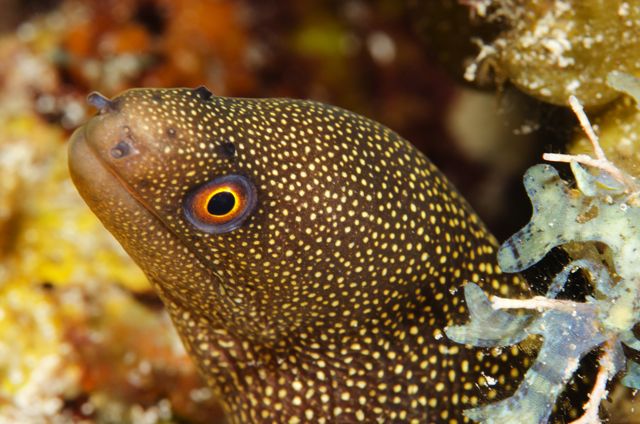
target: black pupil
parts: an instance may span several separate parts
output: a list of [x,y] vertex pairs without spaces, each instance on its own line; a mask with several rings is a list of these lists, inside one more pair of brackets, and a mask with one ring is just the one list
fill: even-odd
[[235,198],[232,193],[226,191],[215,194],[210,200],[207,205],[207,210],[211,215],[218,216],[223,216],[230,212],[233,208],[235,204]]

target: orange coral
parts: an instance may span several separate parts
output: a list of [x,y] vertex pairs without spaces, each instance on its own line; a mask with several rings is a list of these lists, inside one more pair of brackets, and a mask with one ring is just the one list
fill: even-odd
[[[93,89],[102,89],[111,94],[133,86],[195,86],[205,83],[219,94],[249,94],[257,82],[245,58],[251,42],[247,22],[242,20],[242,6],[239,2],[190,0],[175,2],[164,0],[129,0],[118,2],[93,0],[85,3],[75,3],[76,7],[86,9],[85,18],[77,21],[66,32],[62,46],[68,57],[68,73],[75,82]],[[105,62],[115,63],[127,54],[132,61],[125,64],[128,70],[118,79],[104,72]],[[93,75],[87,65],[96,60],[102,63],[103,71]]]

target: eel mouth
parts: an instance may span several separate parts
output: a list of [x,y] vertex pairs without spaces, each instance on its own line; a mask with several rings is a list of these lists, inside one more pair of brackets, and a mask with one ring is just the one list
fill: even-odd
[[[80,194],[90,208],[109,230],[113,232],[110,223],[110,209],[117,204],[134,214],[144,213],[154,220],[161,221],[134,192],[111,165],[101,156],[100,147],[90,141],[88,133],[96,126],[102,124],[96,121],[102,117],[98,116],[92,118],[82,126],[76,129],[70,138],[68,150],[68,165],[72,181]],[[116,145],[112,149],[122,149],[122,146]]]
[[127,181],[126,176],[131,170],[144,164],[148,159],[148,155],[154,154],[151,148],[135,138],[130,126],[135,120],[125,108],[126,99],[122,95],[111,100],[95,92],[88,96],[88,102],[99,110],[98,114],[92,117],[83,125],[76,129],[70,138],[68,149],[68,162],[71,178],[81,196],[95,214],[111,232],[117,235],[118,228],[112,224],[111,210],[115,205],[137,215],[142,214],[166,227],[163,221]]
[[[102,122],[102,116],[95,116],[82,126],[76,129],[69,140],[68,155],[68,166],[72,180],[81,196],[95,215],[99,218],[105,227],[119,239],[118,235],[122,230],[119,223],[114,222],[113,216],[114,208],[119,208],[121,215],[124,210],[131,220],[142,215],[147,220],[156,223],[162,227],[167,228],[164,221],[149,206],[144,200],[139,197],[109,161],[103,157],[104,153],[112,155],[126,153],[130,147],[122,147],[122,141],[111,146],[109,141],[95,139],[96,128],[111,124]],[[180,238],[171,231],[172,236]],[[137,160],[145,160],[141,156]],[[135,151],[133,155],[140,153]],[[119,241],[124,245],[123,240]]]
[[[112,124],[103,121],[104,115],[99,115],[92,118],[82,126],[76,129],[70,138],[68,149],[68,166],[72,180],[82,198],[102,223],[115,237],[148,276],[150,270],[146,269],[144,257],[134,248],[130,249],[129,242],[123,232],[122,219],[136,219],[166,230],[179,244],[185,246],[210,273],[213,281],[218,283],[214,285],[219,297],[223,298],[224,280],[218,271],[213,269],[208,261],[191,248],[188,242],[169,228],[161,217],[156,214],[143,199],[139,198],[109,161],[102,156],[106,154],[113,156],[113,148],[118,148],[118,143],[111,145],[101,137],[95,139],[95,129]],[[144,160],[144,154],[136,151],[134,160]],[[116,208],[120,217],[119,221],[113,217]]]
[[71,178],[81,196],[101,221],[105,222],[105,213],[108,208],[107,204],[118,202],[123,204],[129,209],[137,211],[144,208],[133,196],[131,192],[121,184],[118,177],[99,157],[97,153],[91,147],[87,141],[86,130],[91,121],[75,130],[70,139],[68,154],[68,162]]

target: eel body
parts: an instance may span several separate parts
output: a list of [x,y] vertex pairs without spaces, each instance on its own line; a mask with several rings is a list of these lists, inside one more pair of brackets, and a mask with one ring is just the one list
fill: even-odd
[[101,112],[74,133],[70,146],[70,167],[74,183],[89,206],[148,276],[165,304],[186,347],[226,408],[231,422],[364,422],[467,423],[462,410],[507,396],[516,388],[530,358],[516,347],[499,351],[458,346],[444,336],[443,327],[467,320],[461,285],[472,280],[488,291],[508,296],[524,290],[520,279],[502,274],[495,262],[496,243],[453,186],[421,152],[388,128],[346,110],[314,102],[285,99],[240,99],[218,97],[203,89],[133,89],[111,100],[95,94],[89,99]]

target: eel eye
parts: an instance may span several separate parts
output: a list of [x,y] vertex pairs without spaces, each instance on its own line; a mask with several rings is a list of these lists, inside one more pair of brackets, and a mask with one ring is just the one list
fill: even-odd
[[185,215],[190,222],[199,229],[212,234],[226,233],[239,227],[249,216],[255,208],[257,201],[257,195],[255,187],[248,178],[238,175],[227,175],[215,179],[196,188],[187,194],[183,204]]

